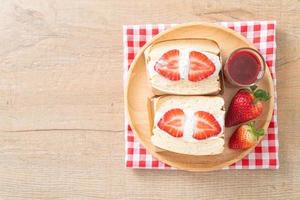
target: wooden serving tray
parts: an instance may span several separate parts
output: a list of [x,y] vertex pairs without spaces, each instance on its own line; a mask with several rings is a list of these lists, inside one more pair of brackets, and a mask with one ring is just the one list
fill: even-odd
[[[189,23],[179,25],[169,29],[157,35],[144,46],[136,56],[131,65],[128,75],[127,85],[125,91],[125,104],[127,111],[128,119],[135,136],[150,153],[159,160],[178,169],[193,171],[206,171],[217,170],[234,163],[246,156],[254,147],[246,150],[233,150],[228,148],[228,141],[232,133],[237,127],[225,128],[225,146],[223,153],[218,155],[204,156],[194,156],[174,153],[167,151],[157,152],[155,146],[153,146],[150,139],[152,135],[149,116],[151,116],[148,111],[149,101],[154,95],[147,77],[144,56],[144,51],[150,44],[166,40],[190,38],[205,38],[213,40],[217,42],[221,50],[221,57],[224,64],[228,57],[235,49],[243,47],[249,47],[256,48],[247,39],[232,30],[215,24],[205,23]],[[268,67],[266,67],[266,71],[263,79],[258,82],[258,87],[264,89],[270,93],[271,98],[268,102],[264,103],[264,111],[260,117],[256,119],[256,126],[264,128],[266,133],[272,116],[274,103],[274,91],[273,82]],[[225,82],[222,96],[225,101],[225,108],[227,109],[233,96],[239,88],[234,88]]]

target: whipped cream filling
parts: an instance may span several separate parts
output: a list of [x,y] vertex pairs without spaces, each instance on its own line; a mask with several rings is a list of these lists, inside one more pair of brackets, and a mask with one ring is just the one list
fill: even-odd
[[194,131],[195,125],[195,118],[194,113],[193,111],[189,109],[185,109],[184,111],[185,115],[184,128],[184,132],[183,130],[184,135],[183,136],[184,140],[188,141],[192,141],[195,140],[192,136]]
[[[183,137],[177,138],[175,139],[180,139],[189,142],[198,142],[202,141],[215,139],[219,137],[224,131],[223,129],[224,125],[224,117],[223,119],[222,115],[216,115],[213,113],[211,113],[215,118],[217,120],[221,127],[221,131],[217,136],[213,136],[203,140],[198,140],[194,138],[193,139],[193,134],[195,127],[195,121],[196,119],[194,113],[201,110],[196,110],[188,108],[183,109],[183,110],[185,117],[183,133]],[[157,125],[159,121],[163,116],[166,112],[158,111],[157,111],[155,115],[155,117],[154,122],[156,127],[159,128]],[[164,131],[165,133],[171,137],[168,133]],[[205,109],[203,111],[209,112]],[[161,130],[163,131],[164,130],[160,129]]]
[[[208,52],[202,51],[198,51],[197,49],[191,48],[183,48],[185,49],[178,48],[179,52],[179,68],[180,76],[181,80],[188,80],[188,74],[190,65],[189,56],[190,52],[193,51],[197,51],[204,54],[205,55],[214,63],[215,67],[216,68],[214,73],[210,76],[218,76],[222,66],[219,56],[216,55]],[[154,69],[156,62],[161,62],[161,60],[153,60],[151,59],[147,65],[147,69],[150,76],[151,77],[152,77],[157,74],[158,74]],[[159,56],[161,57],[165,52],[164,52]]]
[[189,54],[190,52],[185,50],[184,51],[180,51],[179,56],[179,66],[180,78],[184,80],[188,80],[189,64],[190,66],[189,58]]

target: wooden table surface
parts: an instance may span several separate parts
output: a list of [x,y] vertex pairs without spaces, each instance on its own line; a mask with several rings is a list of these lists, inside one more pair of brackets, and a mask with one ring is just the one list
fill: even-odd
[[[158,0],[153,1],[68,0],[61,1],[39,0],[24,1],[1,0],[0,13],[0,131],[0,199],[162,199],[300,199],[300,78],[300,0],[243,1],[205,0],[166,1]],[[201,173],[192,173],[180,171],[134,170],[124,168],[124,132],[123,121],[124,115],[122,71],[122,24],[162,23],[177,23],[195,21],[206,21],[210,22],[223,21],[254,20],[277,20],[278,26],[276,39],[278,43],[277,58],[278,96],[279,108],[280,170],[235,170]]]

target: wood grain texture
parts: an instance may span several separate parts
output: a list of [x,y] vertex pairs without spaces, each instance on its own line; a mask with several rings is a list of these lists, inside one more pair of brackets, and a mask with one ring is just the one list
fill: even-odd
[[[299,199],[300,193],[300,134],[300,103],[300,58],[300,4],[299,0],[243,1],[236,0],[228,1],[215,0],[153,1],[66,0],[62,1],[47,0],[1,0],[0,13],[0,96],[0,199],[197,199]],[[280,170],[273,170],[240,171],[236,170],[205,173],[192,173],[179,171],[133,170],[124,168],[124,161],[122,65],[122,24],[164,23],[177,23],[193,21],[233,21],[254,19],[261,20],[276,19],[278,24],[277,35],[278,48],[277,53],[277,83],[279,108]]]

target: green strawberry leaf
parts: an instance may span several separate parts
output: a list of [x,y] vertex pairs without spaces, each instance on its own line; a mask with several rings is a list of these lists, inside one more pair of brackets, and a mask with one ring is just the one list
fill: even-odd
[[259,89],[255,91],[254,94],[255,98],[259,100],[266,101],[267,101],[271,98],[270,97],[269,93],[261,89]]
[[256,138],[256,140],[261,136],[265,135],[264,134],[264,129],[259,128],[261,129],[256,129],[255,126],[255,121],[252,121],[247,124],[249,126],[252,133]]
[[256,131],[256,135],[259,136],[263,136],[264,134],[264,129],[257,129]]

